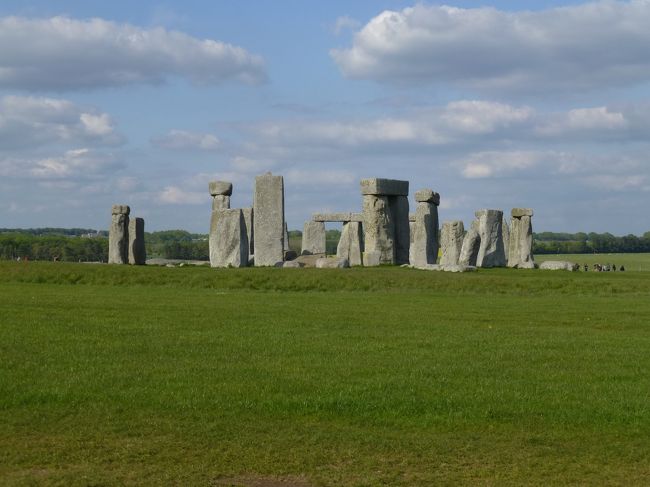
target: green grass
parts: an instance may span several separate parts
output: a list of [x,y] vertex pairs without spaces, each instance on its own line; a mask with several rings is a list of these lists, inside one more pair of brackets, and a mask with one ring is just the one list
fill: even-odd
[[625,266],[626,271],[650,271],[650,253],[605,253],[603,254],[548,254],[535,256],[535,262],[540,263],[546,260],[565,260],[581,264],[581,265],[588,264],[591,270],[594,263],[603,265],[608,264],[615,264],[618,270],[622,264]]
[[449,274],[388,267],[349,270],[164,268],[48,263],[0,263],[0,484],[9,485],[220,485],[219,479],[293,479],[311,485],[649,485],[650,470],[650,273],[572,273],[497,269],[465,274]]

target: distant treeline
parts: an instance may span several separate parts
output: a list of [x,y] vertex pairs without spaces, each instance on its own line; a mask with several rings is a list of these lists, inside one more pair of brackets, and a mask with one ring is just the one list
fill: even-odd
[[[108,254],[108,243],[107,232],[90,229],[38,228],[34,229],[0,229],[0,259],[15,259],[77,261],[106,262]],[[623,253],[650,252],[650,231],[641,236],[629,235],[617,237],[609,233],[564,233],[542,232],[533,234],[535,254]],[[180,229],[145,233],[145,239],[148,258],[159,257],[171,259],[209,260],[208,235],[192,233]],[[340,234],[340,230],[327,230],[326,235],[326,247],[329,254],[335,254]],[[300,252],[302,231],[289,231],[289,244],[291,249]]]
[[629,253],[650,252],[650,232],[646,232],[640,237],[632,234],[620,237],[607,233],[600,234],[596,233],[585,233],[581,232],[573,234],[565,233],[542,232],[533,234],[534,241],[533,250],[534,254],[569,254],[592,253]]

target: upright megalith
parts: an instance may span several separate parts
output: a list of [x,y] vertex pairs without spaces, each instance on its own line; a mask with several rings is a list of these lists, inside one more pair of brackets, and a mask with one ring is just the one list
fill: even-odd
[[506,267],[506,262],[505,251],[503,239],[503,230],[502,226],[503,218],[503,214],[502,210],[485,209],[479,210],[475,213],[478,220],[478,232],[481,240],[476,265],[479,267]]
[[508,252],[508,267],[529,269],[535,267],[533,252],[532,223],[533,210],[528,208],[513,208],[511,212],[511,217],[510,234]]
[[218,209],[213,211],[215,218],[215,237],[213,245],[210,249],[210,263],[212,267],[244,267],[248,266],[249,247],[244,216],[241,209]]
[[509,261],[510,237],[510,227],[508,224],[504,215],[502,222],[502,236],[504,248],[506,267]]
[[113,205],[111,211],[112,215],[111,224],[109,231],[109,247],[108,264],[127,264],[129,255],[128,246],[129,241],[128,232],[130,207],[127,205]]
[[213,210],[230,208],[230,201],[232,193],[232,183],[225,181],[209,181],[209,191],[213,199],[212,206]]
[[307,221],[304,225],[303,229],[301,255],[311,255],[326,254],[326,237],[325,222]]
[[479,232],[479,222],[475,219],[471,224],[469,231],[465,235],[463,239],[458,264],[462,266],[476,266],[479,251],[481,243]]
[[410,247],[410,264],[416,267],[420,267],[436,263],[439,249],[438,234],[438,208],[440,201],[440,195],[429,189],[423,189],[415,193],[416,209],[414,222],[412,222],[412,241]]
[[128,262],[132,265],[146,265],[146,251],[144,233],[144,218],[133,218],[129,220],[128,233]]
[[[462,251],[465,232],[463,222],[458,220],[456,221],[449,221],[443,222],[441,233],[442,251],[440,265],[446,266],[451,265],[457,265],[460,263]],[[475,265],[475,259],[473,264],[465,263],[462,265]]]
[[342,229],[340,239],[337,248],[337,257],[347,260],[351,266],[359,266],[363,264],[363,260],[364,244],[362,226],[361,222],[350,221],[344,223]]
[[254,233],[253,229],[254,215],[253,208],[243,208],[242,211],[246,228],[247,236],[249,244],[249,256],[254,254]]
[[284,232],[285,228],[284,211],[284,185],[282,176],[273,176],[270,172],[263,175],[257,176],[255,180],[254,201],[253,209],[254,215],[253,225],[255,238],[254,243],[255,266],[272,266],[284,260]]
[[361,180],[361,193],[363,197],[363,221],[365,236],[365,252],[370,258],[366,259],[366,265],[378,263],[399,264],[408,263],[410,240],[408,202],[408,181],[404,181],[388,179],[373,178]]

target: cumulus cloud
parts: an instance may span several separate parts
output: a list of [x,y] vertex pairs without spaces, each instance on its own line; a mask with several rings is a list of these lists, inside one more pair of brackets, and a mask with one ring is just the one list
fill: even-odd
[[220,141],[216,136],[212,134],[192,132],[181,130],[172,129],[164,136],[152,138],[151,143],[156,146],[161,148],[173,150],[197,150],[212,151],[220,148]]
[[13,148],[27,147],[32,148],[38,145],[55,142],[82,143],[90,143],[104,145],[113,145],[121,143],[124,138],[115,131],[114,122],[108,114],[100,112],[95,109],[81,107],[67,100],[51,98],[15,96],[0,97],[0,142],[5,150]]
[[400,11],[385,11],[370,20],[354,37],[351,48],[331,50],[331,56],[346,77],[392,83],[460,83],[482,90],[518,91],[532,93],[560,90],[577,90],[612,87],[646,82],[650,76],[650,58],[646,47],[650,44],[650,2],[646,0],[616,1],[605,0],[585,4],[538,11],[507,12],[488,7],[468,9],[420,4]]
[[472,154],[460,163],[464,166],[462,170],[463,176],[470,179],[487,178],[498,176],[507,175],[521,170],[530,168],[539,163],[543,155],[535,152],[519,151],[502,152],[500,151],[486,151]]
[[356,29],[362,25],[358,20],[354,19],[347,15],[345,15],[337,18],[332,29],[333,33],[338,36],[343,32],[347,30],[351,30]]
[[214,40],[195,38],[181,32],[167,30],[161,27],[146,29],[127,24],[121,24],[101,19],[79,20],[66,17],[55,17],[47,19],[30,19],[18,17],[0,18],[0,87],[33,90],[54,90],[59,91],[119,86],[136,83],[159,84],[172,77],[184,77],[197,84],[210,85],[232,80],[248,83],[259,83],[267,78],[263,59],[240,47]]
[[163,204],[180,205],[188,205],[204,204],[209,201],[209,197],[206,197],[207,192],[188,191],[176,186],[172,185],[164,188],[158,196],[158,201]]

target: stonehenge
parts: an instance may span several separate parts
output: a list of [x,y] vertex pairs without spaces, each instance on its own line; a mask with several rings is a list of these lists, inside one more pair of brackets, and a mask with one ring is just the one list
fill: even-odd
[[474,220],[470,226],[470,230],[466,233],[462,243],[461,250],[458,262],[459,265],[476,266],[480,244],[480,237],[478,229],[478,220]]
[[503,239],[503,229],[502,225],[503,219],[503,214],[502,210],[485,209],[476,211],[475,215],[478,220],[478,231],[480,238],[480,244],[476,264],[477,267],[506,267],[506,262],[505,251]]
[[361,193],[363,197],[363,214],[365,254],[369,254],[365,265],[392,264],[408,264],[410,241],[408,192],[409,186],[408,181],[376,178],[361,180]]
[[218,211],[224,209],[229,209],[232,192],[232,185],[230,182],[222,181],[209,181],[209,192],[212,198],[212,207],[208,242],[209,248],[209,253],[211,265],[214,266],[217,261],[217,219]]
[[326,254],[326,238],[325,223],[322,221],[312,221],[314,220],[305,222],[303,229],[302,239],[301,254],[303,255]]
[[340,239],[337,248],[336,256],[347,260],[350,266],[359,266],[363,264],[363,257],[364,247],[362,223],[357,221],[351,221],[343,223]]
[[419,267],[429,264],[435,264],[437,260],[439,248],[438,237],[438,208],[440,201],[440,195],[429,189],[425,189],[415,192],[415,200],[417,204],[413,222],[410,225],[411,230],[410,235],[411,240],[410,245],[409,259],[410,264]]
[[129,219],[130,207],[127,205],[113,205],[111,211],[112,218],[109,230],[109,241],[108,264],[127,264],[129,261],[129,238],[128,234],[129,230]]
[[249,246],[244,216],[241,209],[218,209],[213,211],[213,217],[214,227],[211,231],[210,263],[211,267],[246,267],[248,264],[249,250]]
[[144,219],[138,217],[130,219],[128,227],[128,263],[131,265],[145,265],[146,261],[146,254],[144,230]]
[[510,235],[508,247],[508,267],[524,269],[530,269],[535,267],[532,249],[533,245],[531,220],[533,215],[533,210],[529,208],[513,208],[511,211]]
[[[447,266],[460,264],[464,236],[465,232],[463,222],[461,221],[445,221],[442,226],[441,235],[441,246],[442,250],[441,254],[440,265]],[[475,263],[466,263],[462,265],[475,265]]]
[[255,266],[272,266],[284,260],[285,241],[284,194],[284,181],[282,176],[273,176],[270,172],[255,178],[255,184],[253,204],[254,254]]

